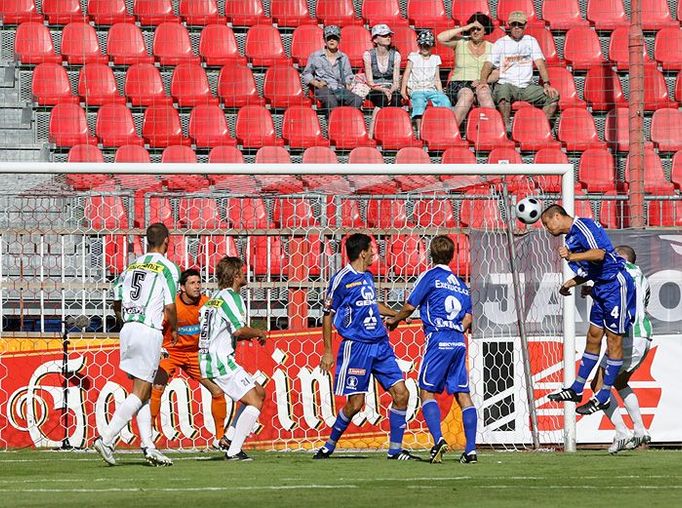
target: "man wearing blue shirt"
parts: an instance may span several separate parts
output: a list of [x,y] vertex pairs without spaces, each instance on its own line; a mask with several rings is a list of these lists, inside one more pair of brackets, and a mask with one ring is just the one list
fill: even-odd
[[369,236],[359,233],[349,235],[345,246],[349,263],[332,277],[326,295],[324,305],[323,330],[324,352],[321,359],[320,368],[325,371],[330,371],[334,364],[332,349],[332,322],[342,339],[336,360],[335,395],[347,396],[347,402],[339,412],[328,441],[315,454],[314,459],[328,459],[333,452],[339,439],[350,423],[353,416],[361,410],[365,402],[365,395],[368,390],[371,374],[390,394],[394,402],[389,409],[390,437],[388,460],[422,460],[402,448],[402,441],[406,426],[406,413],[409,395],[381,316],[393,316],[397,313],[382,303],[378,303],[372,275],[368,270],[375,260],[376,252]]
[[446,389],[449,394],[453,394],[462,409],[462,417],[466,441],[465,451],[460,458],[461,463],[477,463],[476,444],[477,413],[470,396],[469,382],[466,364],[467,354],[464,332],[471,327],[472,319],[472,306],[469,290],[465,283],[454,274],[448,266],[454,255],[454,242],[446,235],[434,237],[430,245],[430,253],[434,266],[419,276],[408,299],[396,316],[387,320],[387,326],[392,330],[402,320],[408,317],[419,307],[426,340],[419,375],[420,394],[424,418],[435,443],[430,454],[430,463],[440,463],[448,447],[441,431],[441,413],[434,395]]
[[636,311],[635,288],[633,279],[627,271],[624,260],[617,255],[611,242],[601,225],[591,219],[572,217],[559,205],[552,205],[543,211],[541,218],[544,226],[552,236],[565,235],[565,245],[559,248],[559,256],[566,260],[576,275],[561,286],[559,293],[564,296],[570,295],[570,289],[589,281],[594,283],[592,291],[593,304],[590,313],[590,326],[588,330],[586,346],[575,381],[572,386],[548,396],[550,400],[581,402],[585,382],[599,359],[602,337],[607,334],[607,358],[603,384],[594,398],[575,410],[580,414],[590,414],[607,408],[610,403],[610,392],[623,362],[622,341],[630,326]]

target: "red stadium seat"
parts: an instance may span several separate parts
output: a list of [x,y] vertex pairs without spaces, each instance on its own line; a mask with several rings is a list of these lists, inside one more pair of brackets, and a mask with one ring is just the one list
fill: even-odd
[[224,112],[218,105],[203,104],[195,107],[190,114],[189,127],[189,135],[197,147],[212,147],[224,145],[232,146],[236,145],[236,141],[231,135]]
[[670,99],[665,79],[661,71],[659,71],[655,63],[649,63],[644,66],[644,109],[648,111],[655,111],[661,108],[677,108],[678,104]]
[[564,67],[554,66],[547,69],[552,86],[558,90],[560,95],[559,100],[559,106],[562,110],[567,107],[586,107],[587,105],[585,101],[579,98],[575,84],[573,74]]
[[244,64],[231,64],[223,67],[220,73],[218,83],[218,94],[226,108],[239,108],[246,105],[264,105],[265,101],[258,93],[252,71]]
[[125,104],[115,103],[109,103],[103,105],[98,112],[96,126],[96,133],[105,147],[119,147],[125,145],[143,145],[145,141],[136,133],[135,124],[130,110]]
[[[497,199],[464,199],[460,205],[460,222],[465,226],[474,229],[502,229],[506,228],[506,224],[501,215]],[[475,191],[478,195],[481,192]]]
[[[283,146],[264,146],[259,148],[256,154],[255,163],[268,164],[286,164],[291,163],[291,158],[289,153]],[[275,176],[279,178],[276,174]]]
[[236,123],[236,137],[239,143],[245,148],[259,148],[263,146],[279,146],[283,145],[283,141],[276,137],[273,121],[269,111],[262,106],[252,105],[248,105],[241,108],[238,113]]
[[467,124],[466,136],[468,141],[473,143],[476,151],[489,151],[497,147],[515,146],[507,137],[505,127],[501,115],[496,109],[490,108],[474,108],[469,112]]
[[327,203],[327,219],[330,224],[335,226],[357,228],[366,226],[362,219],[359,208],[358,200],[352,199],[338,198],[334,196],[329,196]]
[[209,273],[213,273],[217,264],[225,255],[234,256],[240,256],[234,237],[230,236],[201,236],[197,257],[197,263],[201,266],[206,267]]
[[41,63],[34,68],[32,78],[32,92],[34,101],[42,106],[53,105],[63,102],[78,103],[80,99],[76,96],[72,95],[70,82],[67,74],[65,68],[61,65],[54,63]]
[[69,150],[67,162],[91,162],[96,163],[105,162],[101,150],[94,145],[84,144],[78,144],[80,145],[75,145]]
[[452,204],[448,199],[419,199],[414,202],[414,216],[417,225],[423,227],[443,227],[452,228],[457,226],[455,215]]
[[568,64],[572,66],[573,70],[587,70],[594,66],[598,66],[605,63],[605,59],[602,52],[598,36],[594,30],[585,26],[577,26],[567,31],[565,40],[564,49],[564,58]]
[[534,26],[529,24],[526,30],[526,34],[536,38],[544,56],[547,65],[551,66],[564,65],[563,59],[559,58],[554,39],[550,30],[541,25],[536,25]]
[[273,21],[265,15],[261,0],[225,0],[225,14],[228,20],[235,26],[240,26],[251,27],[260,24],[269,24]]
[[624,9],[622,0],[588,0],[587,5],[587,19],[592,22],[597,30],[613,30],[619,26],[628,25],[629,21]]
[[682,152],[678,152],[673,156],[672,165],[671,176],[671,180],[678,189],[682,189]]
[[171,0],[135,0],[133,8],[133,13],[138,19],[141,25],[159,25],[165,22],[177,22],[181,20],[174,13]]
[[317,146],[329,147],[329,142],[322,134],[321,128],[316,111],[307,106],[292,106],[285,111],[282,126],[282,136],[286,144],[293,148],[305,148]]
[[558,139],[564,143],[568,151],[583,151],[589,148],[605,148],[606,144],[598,138],[594,118],[586,109],[573,107],[565,109],[560,116],[560,121],[558,131]]
[[515,149],[514,147],[498,147],[491,150],[488,156],[488,164],[497,164],[501,163],[508,164],[522,164],[523,161],[520,155]]
[[[358,194],[394,194],[398,192],[399,187],[397,182],[389,176],[382,175],[370,176],[348,175],[347,179]],[[349,153],[348,160],[348,164],[383,164],[384,162],[382,155],[377,149],[372,147],[361,146],[355,148]]]
[[112,70],[108,65],[97,63],[89,63],[82,67],[79,75],[78,90],[79,95],[86,104],[90,106],[98,106],[112,102],[121,104],[125,104],[126,100],[123,96],[119,95],[115,78]]
[[42,23],[43,17],[37,10],[34,0],[4,0],[0,5],[0,21],[5,25],[18,25],[25,22],[37,22]]
[[453,0],[451,8],[452,17],[455,22],[460,25],[465,25],[470,16],[478,11],[491,17],[491,12],[489,7],[488,0]]
[[86,23],[80,22],[72,22],[65,26],[62,33],[61,53],[70,65],[80,65],[88,63],[93,63],[108,64],[108,57],[101,53],[97,35],[93,27]]
[[[443,0],[408,0],[407,5],[407,16],[410,23],[416,27],[421,27],[442,26],[449,23],[454,24],[451,19],[447,16],[444,5]],[[391,26],[394,31],[395,27]]]
[[192,48],[187,30],[184,26],[178,23],[169,22],[165,22],[158,25],[155,31],[153,45],[153,53],[161,65],[177,65],[181,63],[200,63],[200,58],[194,54]]
[[[674,185],[666,179],[660,158],[652,147],[646,147],[644,154],[644,192],[652,194],[668,195],[674,192]],[[625,179],[629,184],[632,180],[630,172],[630,159],[633,155],[632,153],[628,155],[625,170]]]
[[609,65],[593,66],[588,72],[585,80],[583,94],[585,99],[594,111],[608,111],[616,107],[623,106],[627,106],[627,101],[624,95],[619,77],[615,71]]
[[351,150],[348,161],[349,164],[383,164],[384,162],[383,157],[377,149],[372,147],[358,147]]
[[494,27],[492,32],[484,37],[485,40],[492,43],[496,42],[499,39],[505,36],[506,35],[506,31],[497,25],[496,27]]
[[319,222],[315,216],[311,201],[305,198],[299,197],[290,197],[286,198],[278,198],[274,200],[273,214],[273,218],[277,226],[283,228],[302,228],[319,226]]
[[579,5],[577,0],[544,0],[542,4],[542,17],[549,25],[552,30],[568,30],[576,26],[588,26],[589,24],[586,20],[582,18]]
[[150,163],[150,158],[149,153],[143,146],[135,145],[125,145],[118,148],[115,155],[115,162],[120,163]]
[[451,147],[460,146],[466,147],[469,144],[461,138],[459,129],[454,112],[448,108],[432,107],[426,109],[422,117],[421,130],[421,138],[427,145],[429,150],[442,151]]
[[86,198],[84,206],[84,215],[90,227],[97,230],[106,229],[128,228],[128,215],[121,196],[111,195],[93,195]]
[[615,199],[619,194],[615,191],[610,191],[603,194],[602,200],[599,204],[599,222],[604,228],[613,229],[618,229],[623,227],[624,225],[619,222],[619,217],[624,221],[626,217],[621,217],[623,214],[623,202]]
[[[338,158],[336,153],[326,146],[311,146],[305,150],[303,154],[302,163],[307,164],[338,164]],[[310,176],[316,176],[314,175],[304,175],[302,179],[306,180]],[[322,179],[328,178],[325,176],[318,177]],[[283,133],[283,138],[287,139],[285,135]]]
[[64,103],[59,103],[51,111],[49,126],[49,140],[59,146],[66,146],[68,147],[79,144],[97,144],[97,138],[89,133],[85,112],[78,104]]
[[211,92],[206,73],[200,63],[181,63],[175,67],[171,82],[171,94],[177,103],[179,107],[193,107],[202,104],[212,104],[217,105],[219,101]]
[[31,22],[33,21],[20,24],[17,29],[14,42],[16,58],[22,64],[61,63],[62,59],[61,55],[55,55],[55,49],[49,29],[40,22]]
[[352,26],[346,26],[341,29],[341,40],[339,45],[340,49],[348,56],[352,67],[357,68],[363,67],[363,56],[364,52],[374,47],[371,41],[370,32],[362,26]]
[[470,271],[470,248],[468,235],[461,233],[449,235],[455,244],[455,254],[449,266],[455,274],[465,279],[469,277]]
[[290,106],[301,105],[310,106],[311,102],[302,89],[301,78],[299,72],[289,65],[278,65],[268,69],[265,75],[264,84],[264,97],[272,108],[287,108]]
[[227,228],[227,221],[222,219],[216,200],[214,199],[202,197],[181,197],[178,203],[178,222],[181,227],[192,229],[210,229]]
[[[261,192],[265,193],[284,194],[296,194],[301,193],[305,190],[303,181],[298,177],[283,175],[260,175],[255,179]],[[262,154],[258,160],[258,152],[256,155],[257,161],[261,163],[278,164],[291,162],[289,154],[283,147],[264,147],[258,150]]]
[[651,140],[660,152],[676,152],[682,149],[682,111],[675,109],[665,108],[654,112],[651,125]]
[[172,106],[162,105],[152,105],[145,111],[143,123],[142,135],[152,148],[163,148],[173,145],[189,145],[191,140],[183,135],[178,112]]
[[387,248],[387,263],[396,276],[402,277],[419,275],[428,268],[428,255],[424,240],[417,235],[397,235],[390,238]]
[[199,54],[207,66],[221,66],[229,64],[238,63],[246,64],[246,59],[239,52],[234,32],[230,27],[220,24],[210,24],[205,27],[201,33],[199,45]]
[[542,110],[534,107],[526,107],[520,109],[515,113],[512,130],[512,138],[520,144],[521,150],[526,151],[536,151],[542,148],[553,147],[560,147],[560,143],[554,139],[548,119]]
[[[537,151],[534,158],[534,164],[568,164],[569,162],[566,154],[559,148],[544,148]],[[545,175],[533,177],[538,187],[538,188],[545,192],[561,192],[561,177],[557,175]]]
[[126,74],[125,89],[125,94],[128,98],[133,106],[149,106],[155,104],[163,104],[168,105],[172,104],[172,98],[166,95],[162,79],[159,70],[152,64],[148,63],[134,64],[129,68]]
[[363,0],[361,8],[361,14],[367,25],[371,27],[377,24],[387,24],[392,28],[399,25],[407,25],[409,21],[402,16],[398,0]]
[[[177,145],[170,145],[163,150],[161,160],[162,163],[196,163],[197,161],[196,155],[193,149],[189,146]],[[192,176],[191,174],[186,176]]]
[[[436,176],[428,175],[420,175],[419,173],[410,175],[399,175],[395,176],[395,181],[399,184],[402,191],[407,192],[411,192],[417,190],[431,190],[442,187]],[[395,164],[416,164],[423,165],[432,163],[428,153],[420,147],[403,147],[396,153]]]
[[352,0],[317,0],[316,9],[316,15],[319,22],[324,25],[336,25],[340,26],[353,25],[359,25],[363,24],[363,20],[357,17]]
[[254,276],[270,276],[278,277],[282,275],[282,267],[286,262],[284,261],[285,255],[280,237],[276,236],[249,236],[249,269],[253,272]]
[[[682,201],[678,200],[654,200],[648,202],[648,225],[658,227],[674,227],[678,228],[682,227]],[[668,196],[674,196],[669,193]]]
[[396,154],[395,163],[398,164],[431,164],[431,160],[428,153],[420,147],[403,147],[405,148],[400,148]]
[[168,249],[166,256],[168,259],[180,266],[195,266],[196,261],[188,249],[187,238],[182,235],[170,235]]
[[463,146],[461,147],[455,147],[446,149],[442,155],[441,164],[476,164],[476,155],[467,147]]
[[407,204],[406,200],[400,199],[370,199],[367,204],[367,222],[370,227],[385,228],[403,228],[414,224],[408,221],[407,208]]
[[310,16],[307,0],[270,0],[270,13],[274,22],[278,27],[295,28],[301,25],[310,24],[316,24],[316,20]]
[[[447,25],[436,26],[431,29],[436,37],[436,44],[432,51],[433,54],[440,56],[441,60],[441,70],[450,69],[454,68],[454,58],[455,58],[453,49],[442,44],[437,40],[437,36],[442,32],[451,29],[453,26]],[[404,56],[406,61],[408,55]]]
[[202,26],[216,23],[220,23],[224,24],[226,21],[226,17],[220,16],[216,0],[180,0],[179,7],[179,13],[182,19],[189,25],[197,25]]
[[499,0],[497,6],[497,19],[502,26],[506,26],[510,13],[514,11],[522,11],[527,14],[528,21],[528,25],[542,25],[543,23],[537,19],[537,17],[534,4],[532,0]]
[[616,176],[613,156],[606,148],[590,148],[584,151],[580,159],[578,170],[578,179],[587,192],[592,193],[602,193],[616,190]]
[[87,11],[90,18],[96,25],[112,25],[118,23],[135,23],[135,17],[128,13],[125,0],[88,0]]
[[672,18],[668,4],[666,0],[641,0],[641,21],[643,30],[658,30],[665,27],[679,27],[679,23]]
[[[209,163],[243,163],[244,161],[243,155],[241,151],[235,147],[229,146],[217,146],[212,149],[209,154]],[[231,175],[213,175],[213,179],[217,176],[233,176]]]
[[605,122],[605,140],[613,151],[629,151],[629,111],[627,107],[618,107],[608,112]]
[[682,30],[678,27],[666,27],[657,32],[654,44],[654,59],[660,63],[664,70],[682,70]]
[[323,29],[316,25],[304,25],[298,27],[294,30],[291,45],[291,57],[294,63],[300,67],[304,67],[311,53],[324,47],[323,34]]
[[154,57],[148,54],[142,33],[139,27],[131,23],[116,23],[109,30],[107,41],[107,53],[115,65],[131,65],[141,63],[145,63],[150,64],[154,62]]
[[378,145],[382,146],[384,150],[398,150],[404,147],[421,147],[423,143],[415,138],[408,113],[403,108],[395,107],[386,107],[380,109],[375,118],[374,137]]
[[[623,71],[629,70],[629,26],[619,26],[611,34],[609,42],[609,60],[615,63],[618,70]],[[643,45],[643,50],[644,62],[648,62],[649,58],[646,49],[646,45]]]
[[42,0],[42,12],[47,19],[49,24],[54,25],[65,25],[74,21],[82,21],[85,17],[81,9],[80,0]]
[[401,59],[400,63],[401,69],[405,69],[408,59],[408,55],[413,52],[418,52],[418,47],[416,41],[417,37],[417,33],[408,26],[399,25],[399,26],[390,28],[394,31],[392,39],[393,44],[400,53],[401,55]]
[[248,198],[238,198],[230,199],[227,208],[228,219],[233,228],[238,229],[257,229],[274,228],[274,223],[268,219],[268,216],[264,201],[259,198]]
[[247,34],[245,46],[245,55],[254,67],[267,67],[277,65],[291,65],[291,59],[286,56],[280,35],[279,30],[271,25],[257,25],[250,28]]
[[329,116],[328,133],[330,142],[338,149],[345,150],[351,150],[356,147],[361,146],[375,146],[375,142],[369,138],[363,115],[360,110],[354,107],[344,106],[333,108]]

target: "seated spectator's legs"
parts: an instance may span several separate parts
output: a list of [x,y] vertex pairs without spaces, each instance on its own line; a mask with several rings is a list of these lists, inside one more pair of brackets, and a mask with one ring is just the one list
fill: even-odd
[[426,108],[427,103],[429,99],[428,97],[429,93],[428,91],[415,91],[410,95],[410,99],[412,106],[411,116],[415,125],[417,139],[421,139],[420,136],[421,118]]
[[451,81],[447,86],[445,93],[450,101],[455,105],[453,108],[458,126],[464,121],[474,101],[474,94],[467,84],[471,82],[459,81]]
[[450,108],[452,105],[450,100],[445,93],[434,90],[427,92],[427,100],[431,102],[434,107],[446,107]]
[[542,107],[545,114],[551,125],[552,119],[557,109],[559,97],[551,98],[544,93],[544,88],[538,85],[532,84],[521,90],[518,100],[523,100],[528,102],[537,107]]
[[371,90],[367,98],[378,108],[391,106],[392,107],[399,107],[401,104],[401,96],[399,91],[394,92],[389,99],[383,91],[379,90]]
[[479,107],[494,108],[495,106],[492,96],[491,85],[486,85],[481,87],[477,88],[475,95]]
[[520,89],[513,85],[507,83],[503,84],[498,83],[495,87],[493,93],[494,101],[502,116],[507,132],[511,132],[511,124],[510,119],[512,103],[517,100],[519,100],[519,95]]
[[344,105],[359,108],[363,105],[364,99],[345,88],[341,88],[336,90],[337,97],[340,102]]
[[326,115],[328,116],[332,109],[333,109],[339,105],[338,101],[336,96],[331,89],[326,87],[322,88],[316,88],[314,92],[316,98],[322,103],[322,107]]

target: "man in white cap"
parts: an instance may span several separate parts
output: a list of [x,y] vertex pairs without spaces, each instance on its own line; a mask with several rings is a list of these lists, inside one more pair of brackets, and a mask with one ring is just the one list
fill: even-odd
[[[514,11],[509,14],[508,23],[508,34],[495,42],[488,60],[481,70],[480,83],[486,83],[493,68],[499,69],[500,73],[499,79],[493,90],[493,97],[498,109],[502,115],[508,132],[511,131],[510,116],[513,101],[525,101],[542,108],[547,118],[551,120],[558,107],[559,92],[551,85],[544,56],[536,39],[525,33],[527,21],[527,15],[521,11]],[[544,86],[535,85],[532,81],[534,63],[537,68]]]
[[330,25],[325,27],[323,32],[325,47],[312,53],[302,74],[303,85],[315,87],[314,94],[328,114],[334,108],[341,105],[358,107],[362,106],[363,98],[351,92],[350,88],[354,77],[348,56],[339,49],[341,31],[338,26]]

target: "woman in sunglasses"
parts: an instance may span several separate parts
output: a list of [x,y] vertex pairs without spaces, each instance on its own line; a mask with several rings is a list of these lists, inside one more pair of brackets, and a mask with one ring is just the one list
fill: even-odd
[[445,92],[454,107],[458,127],[466,117],[475,101],[481,107],[495,108],[489,84],[497,80],[498,72],[491,73],[486,82],[481,83],[479,79],[483,66],[490,56],[493,45],[483,38],[492,32],[493,26],[492,19],[483,13],[478,12],[471,15],[466,25],[444,31],[438,34],[438,40],[441,44],[453,48],[455,55],[455,66],[449,77]]

